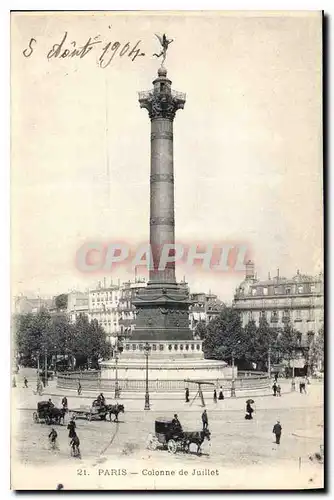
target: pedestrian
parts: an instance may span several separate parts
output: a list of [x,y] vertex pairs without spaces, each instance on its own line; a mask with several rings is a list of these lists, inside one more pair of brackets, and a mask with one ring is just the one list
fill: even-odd
[[308,393],[306,391],[306,387],[307,379],[305,376],[302,382],[302,387],[304,394]]
[[80,397],[82,390],[82,389],[80,381],[78,381],[78,385],[77,392]]
[[278,422],[274,425],[273,430],[274,435],[275,433],[276,440],[276,444],[280,444],[280,440],[282,431],[282,427],[279,420],[276,421]]
[[301,379],[299,382],[299,388],[301,395],[303,392],[303,383]]
[[74,434],[70,442],[71,451],[71,455],[75,457],[80,457],[80,450],[79,445],[80,447],[80,441],[76,433],[74,431]]
[[281,396],[281,387],[278,383],[277,388],[277,394],[280,398]]
[[246,402],[246,413],[245,418],[246,420],[250,420],[253,419],[252,414],[254,411],[254,410],[251,405],[251,401],[250,400]]
[[189,401],[189,390],[188,386],[185,390],[185,402],[188,403]]
[[214,403],[217,403],[217,392],[215,388],[213,394],[213,399]]
[[55,449],[57,446],[57,433],[53,427],[51,430],[51,431],[48,436],[51,447],[51,448]]
[[66,413],[68,409],[68,403],[67,398],[65,395],[62,399],[62,403],[61,401],[62,406],[65,411]]
[[202,414],[202,421],[203,427],[203,431],[207,429],[208,429],[208,417],[206,409],[205,409]]
[[276,396],[277,390],[277,385],[275,381],[272,387],[273,391],[273,396]]
[[220,400],[224,400],[224,398],[223,389],[221,385],[220,388],[218,399]]
[[276,371],[274,378],[275,382],[277,383],[278,379],[278,374]]
[[69,430],[69,434],[68,436],[71,440],[73,437],[76,433],[75,428],[76,430],[76,425],[73,416],[68,424],[67,429]]
[[28,381],[26,377],[24,377],[24,388],[28,388]]

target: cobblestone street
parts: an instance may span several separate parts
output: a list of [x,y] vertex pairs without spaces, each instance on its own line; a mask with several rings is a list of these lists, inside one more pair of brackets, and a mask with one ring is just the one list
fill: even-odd
[[[45,424],[33,422],[32,414],[37,405],[37,401],[48,399],[50,393],[54,403],[59,406],[62,393],[51,383],[42,397],[33,394],[32,388],[25,389],[19,384],[13,391],[13,411],[16,421],[13,430],[13,454],[27,472],[32,465],[52,471],[52,478],[46,474],[45,479],[51,489],[54,474],[58,467],[63,467],[59,481],[63,481],[65,463],[69,482],[79,488],[85,488],[86,481],[96,474],[96,481],[103,481],[103,487],[117,488],[118,476],[112,475],[112,484],[107,485],[103,470],[125,468],[131,476],[130,489],[141,486],[138,482],[146,469],[158,468],[179,470],[187,466],[190,475],[193,469],[219,470],[219,477],[183,478],[191,489],[200,478],[202,486],[212,487],[212,481],[218,488],[265,488],[269,477],[273,488],[273,476],[277,479],[275,487],[288,488],[296,483],[300,487],[319,487],[322,483],[322,465],[311,462],[309,456],[318,451],[323,443],[323,385],[317,381],[308,386],[308,394],[304,395],[297,392],[289,393],[290,381],[282,383],[283,393],[281,398],[268,395],[251,395],[255,402],[254,421],[245,421],[245,398],[226,399],[215,404],[210,398],[206,399],[212,441],[203,443],[201,456],[178,452],[174,455],[165,450],[148,451],[146,445],[149,434],[154,432],[154,420],[160,417],[172,418],[174,411],[178,414],[184,430],[200,430],[202,409],[197,398],[191,406],[180,399],[175,401],[151,398],[152,404],[150,411],[143,411],[144,399],[122,399],[126,412],[120,415],[120,422],[77,420],[77,430],[81,443],[82,459],[74,459],[69,456],[68,433],[66,426],[57,426],[59,441],[59,451],[50,451],[47,437],[50,427]],[[92,395],[79,398],[68,392],[69,409],[91,404]],[[283,429],[281,444],[275,445],[272,427],[278,418],[281,422]],[[167,477],[152,477],[161,486]],[[80,479],[78,469],[86,470],[87,476]],[[172,487],[169,482],[164,487]]]

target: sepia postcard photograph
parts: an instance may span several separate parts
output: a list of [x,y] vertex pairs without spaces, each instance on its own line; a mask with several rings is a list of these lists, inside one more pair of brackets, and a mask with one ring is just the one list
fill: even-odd
[[325,22],[322,11],[12,11],[10,16],[11,168],[11,490],[99,490],[130,491],[203,490],[324,490],[324,341],[323,38]]

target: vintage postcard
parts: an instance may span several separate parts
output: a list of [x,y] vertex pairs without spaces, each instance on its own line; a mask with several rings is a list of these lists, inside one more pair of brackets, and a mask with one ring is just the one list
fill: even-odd
[[322,11],[74,12],[11,12],[11,97],[12,369],[11,488],[17,490],[275,490],[324,488],[324,357],[322,45],[323,19]]

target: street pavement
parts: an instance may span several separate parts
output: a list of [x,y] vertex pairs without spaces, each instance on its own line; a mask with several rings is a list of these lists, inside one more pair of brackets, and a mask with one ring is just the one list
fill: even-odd
[[[254,399],[255,412],[253,421],[245,421],[245,397],[230,398],[214,403],[210,397],[205,398],[212,440],[203,443],[201,456],[177,452],[174,456],[166,450],[147,451],[147,441],[150,434],[154,434],[154,421],[158,418],[172,418],[176,411],[185,430],[201,431],[201,414],[203,410],[198,397],[190,404],[181,399],[157,399],[157,395],[151,394],[151,409],[144,411],[144,397],[134,399],[129,395],[119,401],[125,406],[125,413],[119,416],[120,422],[77,420],[77,430],[81,443],[82,459],[74,459],[69,456],[68,433],[66,426],[57,426],[59,441],[59,451],[50,451],[48,441],[49,426],[33,422],[32,413],[36,408],[38,400],[48,399],[50,393],[54,404],[59,405],[62,395],[67,395],[70,409],[90,405],[94,398],[93,394],[83,394],[83,398],[70,391],[59,391],[53,381],[45,390],[45,394],[41,397],[32,393],[35,387],[23,388],[20,374],[17,388],[13,389],[12,406],[13,423],[12,430],[12,455],[15,462],[13,480],[18,486],[23,481],[35,487],[55,488],[48,473],[39,476],[28,474],[28,470],[51,470],[66,478],[67,486],[84,489],[94,484],[94,488],[138,488],[142,486],[141,481],[150,481],[146,487],[171,488],[174,483],[164,477],[144,478],[142,472],[147,467],[176,468],[177,472],[185,468],[203,468],[214,471],[217,467],[221,475],[209,477],[177,478],[178,485],[183,488],[203,487],[212,488],[305,488],[322,487],[323,466],[309,457],[320,450],[323,440],[323,384],[316,381],[307,386],[308,394],[290,391],[290,381],[281,382],[283,392],[281,397],[273,397],[270,393],[249,395]],[[99,476],[101,471],[122,466],[131,474],[131,482],[119,476],[113,478],[112,484],[106,482],[108,478]],[[275,444],[272,429],[278,418],[281,422],[283,432],[280,446]],[[85,478],[80,477],[71,469],[88,471]],[[115,402],[106,394],[107,402]]]

